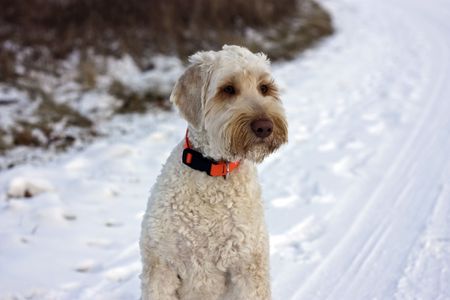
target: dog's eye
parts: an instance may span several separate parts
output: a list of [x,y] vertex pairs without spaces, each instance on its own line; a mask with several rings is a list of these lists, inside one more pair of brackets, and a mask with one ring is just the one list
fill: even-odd
[[268,94],[266,93],[270,90],[269,89],[268,85],[264,84],[260,85],[260,90],[263,95]]
[[235,89],[232,85],[228,85],[224,87],[223,90],[226,93],[230,95],[234,95],[236,93]]

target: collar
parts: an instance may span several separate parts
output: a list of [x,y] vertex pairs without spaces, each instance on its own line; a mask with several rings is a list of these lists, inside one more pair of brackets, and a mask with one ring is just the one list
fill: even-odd
[[199,152],[192,149],[189,142],[188,135],[188,128],[186,132],[184,148],[182,158],[182,162],[186,165],[193,169],[200,171],[205,172],[210,176],[217,177],[222,176],[226,179],[229,174],[230,173],[239,166],[239,161],[234,162],[222,161],[217,162],[211,159],[205,157]]

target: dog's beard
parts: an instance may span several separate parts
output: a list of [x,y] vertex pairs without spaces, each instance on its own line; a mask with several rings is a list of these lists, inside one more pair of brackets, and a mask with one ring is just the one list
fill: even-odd
[[272,153],[282,145],[287,142],[287,124],[283,116],[275,115],[269,116],[274,125],[273,132],[269,137],[263,138],[259,138],[252,132],[250,123],[255,119],[255,116],[241,114],[229,122],[224,128],[222,137],[224,142],[226,151],[231,160],[238,160],[247,159],[259,163],[263,161],[266,157]]

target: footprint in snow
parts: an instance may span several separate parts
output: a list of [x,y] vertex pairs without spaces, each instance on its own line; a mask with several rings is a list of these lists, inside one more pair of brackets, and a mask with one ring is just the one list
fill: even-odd
[[348,149],[355,150],[359,150],[364,148],[367,146],[362,142],[357,140],[353,140],[345,144],[345,148]]
[[119,227],[123,226],[123,223],[119,221],[113,220],[109,220],[105,222],[105,226],[108,227]]
[[297,196],[295,195],[288,195],[290,196],[276,198],[271,201],[272,206],[276,207],[277,208],[291,207],[294,204],[299,200]]
[[336,198],[331,194],[320,194],[312,197],[311,202],[314,203],[327,204],[336,202]]
[[76,268],[75,269],[76,272],[82,273],[86,273],[100,270],[101,268],[100,264],[98,263],[94,260],[90,259],[86,259],[78,263]]
[[318,252],[311,250],[314,248],[309,246],[313,241],[319,238],[323,234],[324,230],[323,222],[314,216],[310,216],[300,223],[294,226],[284,234],[274,235],[270,236],[271,255],[276,255],[283,259],[295,261],[310,262],[320,259],[320,255]]
[[64,213],[66,214],[63,214],[64,219],[68,221],[75,221],[77,218],[78,217],[74,214],[68,213]]
[[328,152],[336,149],[336,143],[332,141],[328,141],[328,142],[322,144],[318,146],[318,150],[321,152]]
[[111,281],[120,282],[125,281],[129,279],[139,273],[141,268],[139,263],[134,263],[127,266],[121,267],[116,267],[109,270],[104,273],[105,278]]
[[386,126],[384,122],[381,121],[367,127],[367,131],[372,134],[375,135],[380,135],[386,128]]
[[331,165],[331,170],[337,175],[339,175],[345,177],[351,177],[355,175],[352,169],[353,169],[353,158],[349,156],[347,156],[340,159]]
[[303,126],[299,126],[292,134],[293,138],[293,141],[297,142],[301,142],[309,139],[311,135],[311,133],[309,129],[307,127]]
[[113,244],[114,243],[110,240],[106,239],[91,239],[93,240],[88,240],[86,243],[87,246],[96,248],[109,249]]

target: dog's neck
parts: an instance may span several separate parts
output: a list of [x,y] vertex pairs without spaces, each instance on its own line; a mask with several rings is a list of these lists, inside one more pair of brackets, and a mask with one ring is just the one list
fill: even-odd
[[188,127],[188,136],[190,143],[190,147],[200,153],[204,156],[213,160],[218,161],[230,161],[226,158],[221,155],[221,154],[214,150],[208,138],[206,130],[202,128],[201,129],[197,129],[190,125]]
[[218,160],[216,157],[212,157],[211,155],[212,153],[209,141],[208,140],[206,132],[204,129],[196,129],[190,125],[189,124],[187,133],[191,148],[199,152],[206,157],[209,157],[213,159]]

